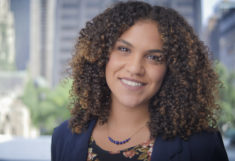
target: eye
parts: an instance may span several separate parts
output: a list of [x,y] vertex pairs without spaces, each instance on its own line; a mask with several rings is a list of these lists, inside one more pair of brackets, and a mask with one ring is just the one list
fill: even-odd
[[118,46],[117,49],[122,52],[125,53],[129,53],[130,51],[130,49],[126,47],[120,46]]
[[161,55],[146,55],[146,58],[151,61],[155,63],[162,63],[164,61],[164,57]]

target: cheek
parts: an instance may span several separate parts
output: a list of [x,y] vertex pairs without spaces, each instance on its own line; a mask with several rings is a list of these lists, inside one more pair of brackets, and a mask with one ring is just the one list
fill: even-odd
[[106,72],[113,72],[117,71],[120,67],[122,63],[120,63],[124,61],[120,60],[117,56],[114,55],[116,54],[111,54],[111,55],[107,64],[106,65],[106,70],[105,68]]
[[166,68],[164,67],[156,70],[155,70],[151,73],[150,74],[150,75],[152,79],[152,81],[156,82],[156,83],[158,86],[160,82],[161,84],[164,79],[166,71]]
[[107,78],[107,74],[108,76],[112,70],[113,66],[114,63],[113,63],[110,59],[106,65],[105,72]]
[[105,69],[105,77],[107,82],[108,82],[110,75],[110,67],[108,62]]
[[117,62],[110,58],[107,64],[106,63],[105,73],[106,79],[107,81],[112,78],[112,74],[114,74],[116,67],[117,69],[116,65],[117,67]]

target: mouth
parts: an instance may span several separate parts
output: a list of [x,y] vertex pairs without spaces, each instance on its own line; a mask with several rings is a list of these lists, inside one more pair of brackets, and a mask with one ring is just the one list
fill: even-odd
[[122,78],[120,79],[123,84],[133,87],[140,87],[146,85],[146,83],[140,82],[135,80],[125,79],[127,78]]

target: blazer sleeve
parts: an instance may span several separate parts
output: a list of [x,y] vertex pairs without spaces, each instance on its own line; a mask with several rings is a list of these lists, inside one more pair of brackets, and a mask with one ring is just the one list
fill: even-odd
[[56,158],[55,153],[56,155],[55,148],[55,140],[54,131],[52,135],[51,146],[51,161],[56,161]]
[[[221,135],[219,131],[212,131],[208,132],[204,131],[193,135],[189,140],[189,141],[184,142],[184,144],[183,157],[187,156],[188,152],[190,155],[190,159],[187,160],[196,161],[228,161],[228,157],[225,149]],[[187,161],[186,158],[185,161]]]
[[61,153],[60,149],[60,145],[58,145],[59,140],[58,135],[59,135],[58,130],[59,129],[55,128],[53,134],[52,133],[51,148],[51,161],[57,161],[59,160],[59,156],[57,156]]
[[213,156],[213,159],[211,160],[216,161],[228,161],[228,158],[224,145],[221,134],[219,133],[221,132],[216,132],[214,136],[215,138],[215,146],[213,154],[212,158]]
[[59,126],[55,128],[52,135],[51,146],[51,161],[58,161],[62,160],[62,154],[64,153],[65,147],[64,149],[65,142],[65,138],[68,138],[68,121],[63,122],[60,126]]

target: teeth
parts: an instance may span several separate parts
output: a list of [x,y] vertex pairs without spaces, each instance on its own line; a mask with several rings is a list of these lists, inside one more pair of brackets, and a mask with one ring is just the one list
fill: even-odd
[[123,79],[121,79],[122,82],[130,86],[142,86],[144,84],[135,82],[129,80]]

